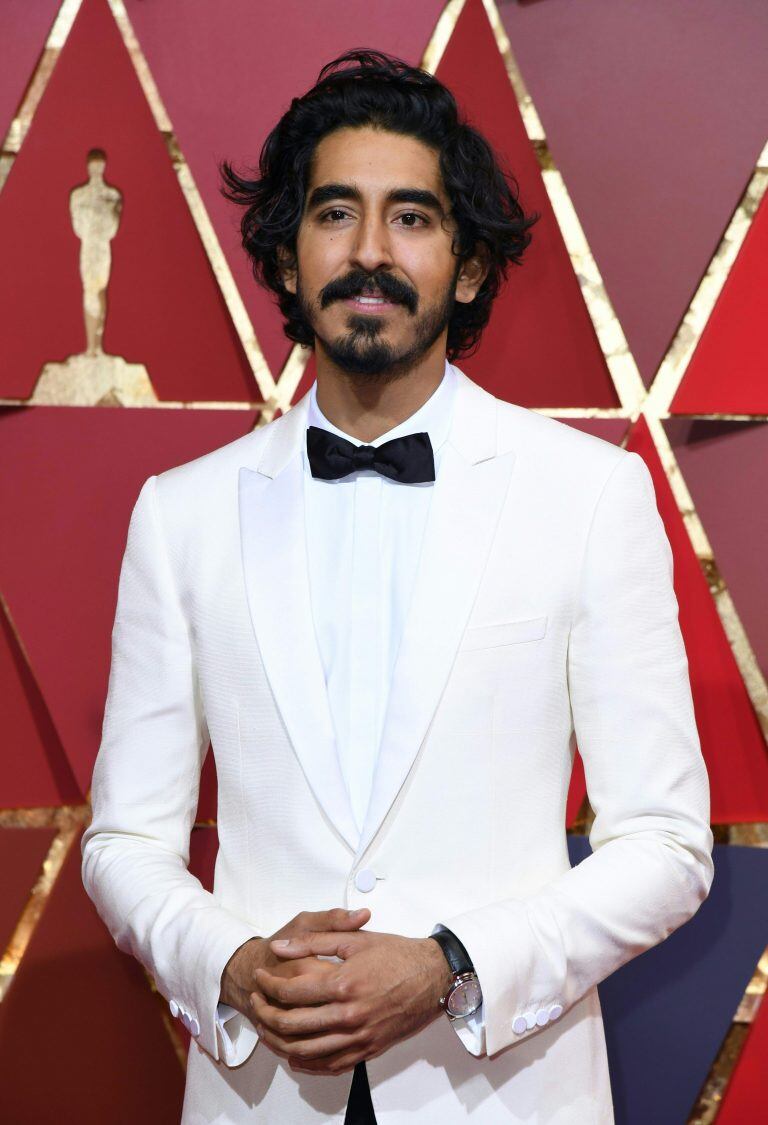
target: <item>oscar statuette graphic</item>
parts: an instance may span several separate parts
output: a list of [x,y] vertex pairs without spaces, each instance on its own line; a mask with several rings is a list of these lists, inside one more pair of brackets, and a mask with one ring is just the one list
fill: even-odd
[[103,179],[107,153],[94,147],[87,154],[88,180],[70,192],[70,213],[73,230],[80,240],[79,268],[83,291],[83,306],[86,346],[84,352],[70,356],[62,362],[49,362],[44,365],[29,401],[36,404],[132,406],[158,402],[146,368],[141,364],[129,363],[120,356],[105,354],[102,345],[107,309],[107,290],[111,267],[111,241],[118,233],[123,200],[121,192]]

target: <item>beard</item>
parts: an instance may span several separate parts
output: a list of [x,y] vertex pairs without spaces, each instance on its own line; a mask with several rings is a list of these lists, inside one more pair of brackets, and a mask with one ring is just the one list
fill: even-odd
[[411,313],[414,331],[413,338],[409,343],[396,347],[382,338],[385,327],[384,318],[376,314],[369,315],[354,313],[349,316],[347,332],[329,340],[319,332],[316,323],[315,308],[302,291],[300,277],[297,281],[297,299],[302,314],[331,361],[358,382],[388,383],[409,372],[429,350],[448,325],[455,305],[455,285],[461,265],[458,261],[454,277],[436,304],[419,314],[418,301],[414,293],[414,309]]

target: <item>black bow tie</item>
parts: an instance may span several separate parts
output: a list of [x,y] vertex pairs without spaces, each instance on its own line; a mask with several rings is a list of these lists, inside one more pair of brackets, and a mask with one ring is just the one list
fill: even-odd
[[379,446],[363,445],[359,446],[327,430],[310,425],[307,429],[307,453],[313,477],[329,480],[334,480],[361,469],[372,469],[385,476],[400,483],[420,483],[436,480],[432,446],[428,433],[423,432],[406,435],[386,441]]

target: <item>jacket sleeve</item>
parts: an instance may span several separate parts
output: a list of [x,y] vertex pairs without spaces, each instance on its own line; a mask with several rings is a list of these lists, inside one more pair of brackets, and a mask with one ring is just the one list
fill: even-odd
[[188,626],[180,603],[162,533],[155,475],[143,484],[131,516],[119,580],[116,612],[112,634],[112,657],[101,742],[94,769],[91,792],[93,816],[81,839],[83,885],[119,949],[135,956],[151,974],[170,1007],[210,1056],[233,1065],[251,1054],[256,1038],[243,1035],[245,1016],[238,1021],[238,1040],[225,1058],[216,1019],[222,972],[233,951],[256,934],[247,920],[224,908],[188,870],[190,834],[197,806],[201,768],[209,737],[197,683]]
[[623,451],[602,487],[587,535],[568,645],[567,672],[573,726],[584,765],[589,799],[595,815],[589,839],[593,854],[531,895],[500,901],[443,921],[468,949],[482,985],[487,1053],[491,1055],[526,1038],[561,1015],[602,980],[635,956],[659,943],[694,914],[708,894],[714,874],[708,780],[695,721],[686,654],[678,620],[678,604],[673,587],[673,555],[657,506],[651,474],[639,454]]

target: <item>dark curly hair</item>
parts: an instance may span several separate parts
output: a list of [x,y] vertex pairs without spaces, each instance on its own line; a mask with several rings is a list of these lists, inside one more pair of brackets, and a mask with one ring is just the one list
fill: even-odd
[[518,201],[518,182],[502,168],[488,141],[460,115],[454,96],[437,78],[384,52],[360,48],[345,53],[322,67],[316,85],[301,97],[297,97],[268,136],[260,152],[258,178],[241,178],[226,160],[218,165],[224,184],[220,190],[227,199],[245,208],[240,224],[243,246],[251,260],[254,275],[259,284],[275,293],[285,321],[284,331],[291,340],[312,347],[315,335],[301,312],[297,297],[283,286],[277,248],[284,246],[290,255],[288,264],[296,265],[296,237],[303,213],[313,154],[320,139],[339,128],[371,126],[414,137],[438,152],[441,172],[457,228],[452,251],[463,261],[474,253],[478,243],[487,249],[489,272],[471,303],[456,302],[448,326],[447,355],[450,360],[475,352],[509,263],[521,264],[522,254],[532,238],[528,230],[540,217],[538,212],[526,217]]

